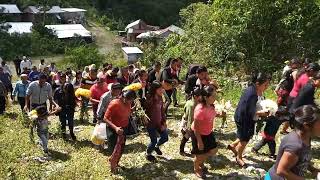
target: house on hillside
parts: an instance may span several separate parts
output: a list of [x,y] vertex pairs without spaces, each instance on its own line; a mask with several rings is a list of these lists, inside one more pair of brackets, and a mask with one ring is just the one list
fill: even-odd
[[6,21],[12,21],[17,22],[21,21],[21,13],[22,13],[19,9],[16,4],[0,4],[0,16],[4,16]]
[[53,6],[48,10],[45,11],[43,8],[34,6],[29,6],[22,12],[24,12],[22,20],[24,21],[36,23],[40,23],[43,19],[44,13],[46,14],[46,21],[52,22],[54,23],[58,23],[62,22],[61,14],[65,12],[58,6]]
[[135,38],[139,39],[143,41],[143,40],[152,39],[157,39],[155,40],[160,41],[169,37],[169,35],[174,34],[180,35],[184,35],[184,30],[174,25],[172,25],[164,29],[162,29],[155,31],[150,31],[143,33],[142,33]]
[[81,24],[85,25],[86,23],[85,12],[88,10],[76,8],[60,8],[64,11],[61,15],[64,23],[73,24]]
[[59,39],[68,39],[79,38],[79,37],[85,40],[87,41],[85,42],[92,42],[92,36],[91,32],[86,29],[85,28],[85,27],[80,24],[61,24],[57,25],[46,25],[45,27],[54,31]]
[[136,63],[139,59],[141,56],[142,58],[143,52],[137,47],[123,47],[122,50],[124,54],[125,59],[127,60],[128,64],[132,64]]
[[32,22],[7,22],[3,24],[7,27],[8,27],[8,33],[13,34],[11,33],[24,34],[24,33],[28,34],[32,32],[32,28],[33,24]]
[[131,23],[126,26],[125,30],[127,34],[127,41],[130,42],[135,42],[136,40],[136,38],[139,34],[144,33],[150,31],[154,31],[159,29],[160,28],[156,26],[152,26],[147,24],[142,20],[140,19]]

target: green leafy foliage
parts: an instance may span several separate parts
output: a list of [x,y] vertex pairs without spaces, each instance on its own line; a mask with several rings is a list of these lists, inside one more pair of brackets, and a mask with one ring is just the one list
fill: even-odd
[[319,27],[320,23],[320,10],[315,1],[297,1],[277,0],[272,2],[260,0],[216,0],[210,5],[200,3],[191,5],[180,12],[186,33],[185,35],[180,37],[172,36],[155,50],[155,57],[162,59],[169,56],[181,56],[188,62],[198,62],[220,69],[235,67],[235,71],[240,69],[247,73],[258,70],[262,70],[272,72],[280,67],[279,64],[288,59],[295,56],[302,57],[307,57],[315,59],[319,58],[320,37],[318,35],[320,31]]
[[98,67],[102,64],[105,57],[103,56],[105,55],[101,55],[96,47],[87,45],[83,45],[75,48],[67,48],[65,52],[65,58],[66,62],[74,65],[79,69],[85,66],[92,64],[96,64],[97,68]]

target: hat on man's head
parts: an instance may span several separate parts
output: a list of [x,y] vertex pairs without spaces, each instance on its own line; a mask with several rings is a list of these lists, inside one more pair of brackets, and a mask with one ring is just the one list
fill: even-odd
[[121,89],[119,90],[123,89],[123,86],[119,83],[111,83],[109,84],[108,85],[108,90],[110,90]]
[[28,75],[26,74],[22,74],[19,76],[24,77],[28,77]]

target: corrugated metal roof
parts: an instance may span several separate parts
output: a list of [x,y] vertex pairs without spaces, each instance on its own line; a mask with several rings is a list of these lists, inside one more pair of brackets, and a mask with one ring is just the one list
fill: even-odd
[[139,20],[137,20],[127,25],[125,29],[127,30],[128,29],[141,23],[144,22],[144,20],[143,22],[140,18]]
[[0,7],[1,13],[14,14],[20,14],[21,12],[17,6],[18,5],[12,4],[0,4]]
[[174,25],[172,25],[166,28],[167,29],[180,35],[184,35],[185,31],[181,28]]
[[127,54],[143,54],[143,52],[137,47],[123,47],[122,50]]
[[69,38],[74,37],[77,35],[81,36],[82,37],[91,37],[91,35],[90,31],[86,30],[81,24],[65,24],[61,25],[46,25],[47,28],[50,29],[54,30],[57,36],[62,39],[65,38]]
[[8,30],[9,33],[16,33],[20,34],[27,33],[31,33],[33,24],[32,22],[6,22],[5,25],[8,25],[10,28]]
[[45,13],[52,14],[63,13],[64,11],[58,6],[52,6],[52,8]]
[[24,11],[25,13],[29,13],[36,14],[40,13],[40,11],[37,7],[33,6],[28,6]]
[[62,8],[60,9],[66,12],[85,12],[88,10],[77,8]]

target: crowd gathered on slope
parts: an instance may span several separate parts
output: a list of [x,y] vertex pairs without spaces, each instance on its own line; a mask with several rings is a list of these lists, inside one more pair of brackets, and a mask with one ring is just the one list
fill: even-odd
[[[16,73],[21,79],[12,84],[13,71],[4,60],[0,64],[0,115],[5,114],[7,105],[15,101],[19,103],[22,113],[34,112],[36,116],[30,129],[35,129],[42,147],[45,154],[51,156],[48,148],[49,132],[48,116],[53,115],[58,116],[61,124],[62,139],[68,139],[65,126],[68,126],[70,138],[74,141],[78,141],[74,131],[74,123],[76,108],[80,109],[79,120],[84,121],[89,121],[88,111],[92,111],[93,116],[92,123],[98,125],[105,123],[106,138],[105,143],[112,154],[109,159],[111,172],[116,173],[119,169],[119,162],[125,147],[126,136],[140,130],[136,127],[141,125],[151,139],[146,150],[146,159],[151,162],[156,162],[157,158],[152,153],[162,156],[161,146],[169,140],[168,130],[166,119],[169,114],[168,110],[170,105],[178,107],[177,92],[184,90],[186,100],[181,121],[181,141],[179,151],[181,156],[194,156],[194,174],[200,178],[204,178],[209,169],[203,164],[210,156],[214,156],[219,151],[215,135],[215,118],[220,117],[226,118],[226,111],[217,111],[215,104],[219,85],[209,75],[206,66],[195,64],[189,66],[186,78],[182,81],[179,77],[183,62],[183,58],[170,58],[165,65],[155,61],[154,66],[147,68],[138,67],[132,64],[125,67],[115,67],[111,64],[105,63],[101,68],[93,64],[85,67],[83,71],[69,68],[63,71],[59,70],[54,63],[46,64],[46,60],[41,60],[40,64],[36,65],[32,63],[30,58],[24,57],[17,57],[14,61]],[[275,163],[264,176],[265,180],[296,179],[304,179],[307,169],[315,176],[320,172],[312,165],[311,144],[311,139],[320,136],[320,111],[316,105],[315,100],[316,91],[320,86],[320,66],[309,59],[302,59],[292,58],[283,69],[282,78],[274,91],[278,97],[276,103],[278,107],[275,112],[264,108],[262,104],[265,100],[264,93],[270,85],[271,76],[263,72],[255,73],[248,85],[244,90],[234,113],[234,122],[236,126],[236,139],[227,147],[234,155],[237,164],[241,167],[247,167],[246,160],[242,157],[247,145],[256,132],[261,132],[262,139],[251,150],[257,154],[263,146],[268,145],[271,158],[275,159]],[[276,152],[277,145],[275,139],[278,130],[284,136]],[[191,138],[192,144],[192,152],[185,152],[185,145]],[[178,85],[183,85],[182,90]],[[137,88],[131,85],[139,85]]]

